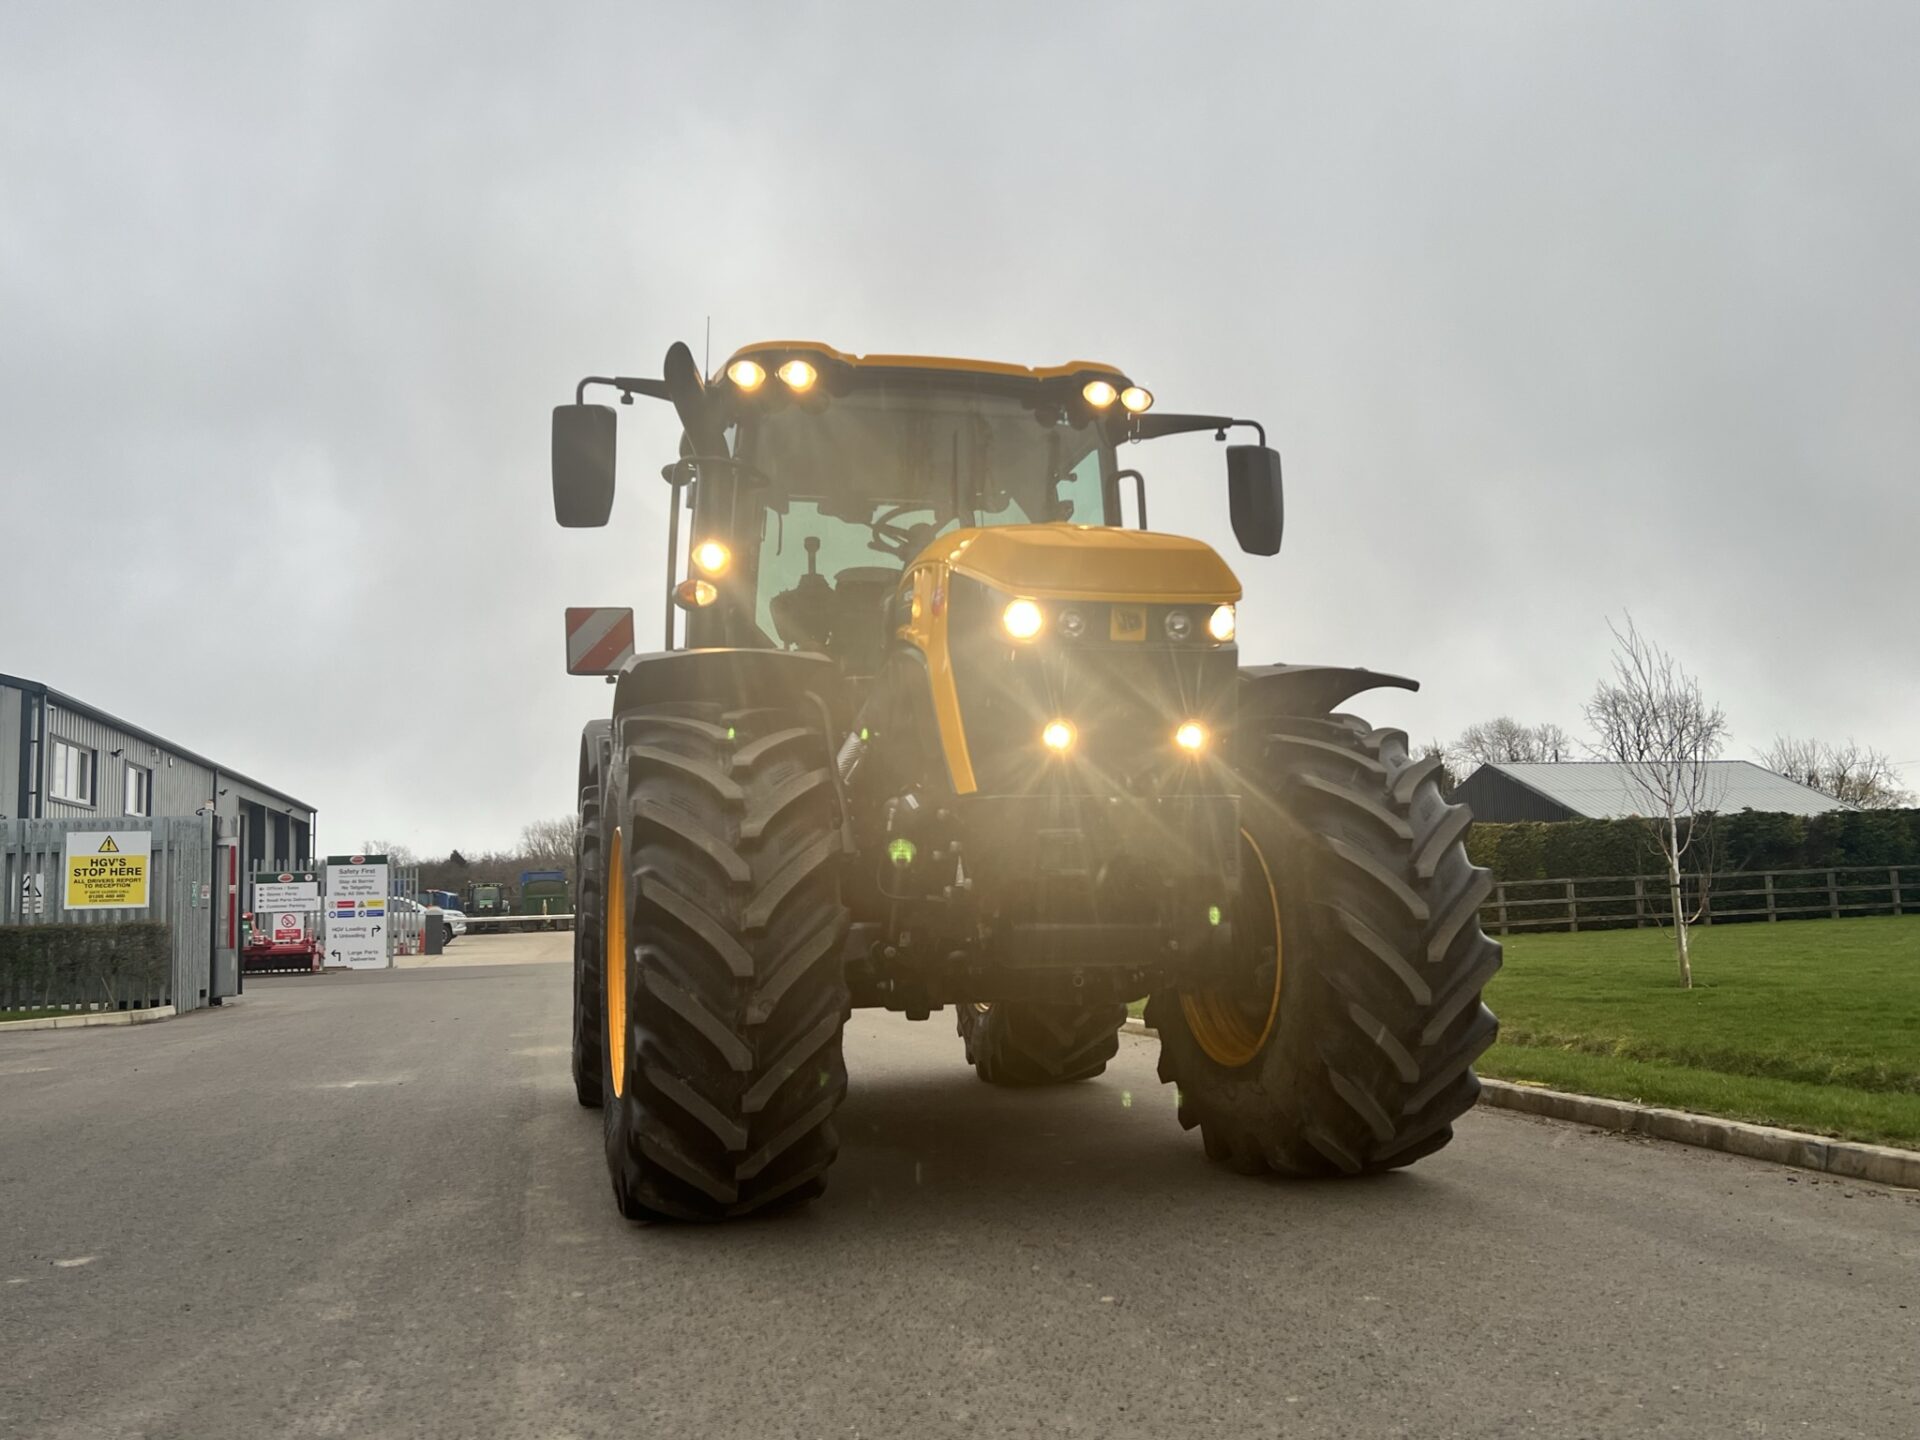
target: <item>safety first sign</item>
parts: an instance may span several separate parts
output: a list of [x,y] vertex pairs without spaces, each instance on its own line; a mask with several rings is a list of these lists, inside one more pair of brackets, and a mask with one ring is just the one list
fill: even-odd
[[118,908],[144,909],[148,906],[152,835],[146,830],[72,831],[65,836],[66,904],[67,909]]

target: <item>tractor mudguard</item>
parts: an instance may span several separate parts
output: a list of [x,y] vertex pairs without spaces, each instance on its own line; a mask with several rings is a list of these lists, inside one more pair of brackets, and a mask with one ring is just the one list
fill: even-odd
[[817,696],[826,708],[837,739],[851,724],[844,682],[835,663],[822,654],[765,649],[715,648],[638,654],[619,671],[614,700],[615,719],[642,706],[667,702],[710,702],[732,709],[811,705],[808,695]]
[[1359,668],[1299,664],[1241,667],[1240,710],[1243,715],[1276,715],[1309,717],[1329,714],[1353,696],[1373,688],[1388,687],[1417,691],[1420,683],[1409,678]]

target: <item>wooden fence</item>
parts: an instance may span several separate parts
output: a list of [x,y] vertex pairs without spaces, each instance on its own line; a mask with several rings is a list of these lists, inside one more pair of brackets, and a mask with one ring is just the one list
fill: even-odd
[[[1689,914],[1699,907],[1703,924],[1920,913],[1920,866],[1872,866],[1683,876],[1684,904]],[[1497,882],[1481,909],[1482,926],[1494,934],[1624,928],[1672,923],[1667,884],[1664,876],[1608,876]]]

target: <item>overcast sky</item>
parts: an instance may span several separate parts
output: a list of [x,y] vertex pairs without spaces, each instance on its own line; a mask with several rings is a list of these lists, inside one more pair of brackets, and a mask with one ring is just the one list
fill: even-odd
[[1258,415],[1287,460],[1289,531],[1280,557],[1253,561],[1231,546],[1220,452],[1203,436],[1143,449],[1155,519],[1215,542],[1244,578],[1243,658],[1364,664],[1420,677],[1420,695],[1383,692],[1354,707],[1425,740],[1502,711],[1576,729],[1624,606],[1700,675],[1746,757],[1781,730],[1878,744],[1919,780],[1920,444],[1920,8],[1908,4],[966,5],[50,4],[5,0],[0,63],[0,669],[44,680],[317,804],[323,849],[384,837],[429,853],[508,844],[526,820],[570,811],[578,729],[610,691],[562,672],[563,606],[634,603],[644,643],[659,632],[664,517],[657,471],[678,437],[664,406],[621,411],[622,492],[608,530],[563,533],[550,518],[547,416],[583,373],[655,374],[670,342],[797,336],[850,349],[1117,363],[1171,407]]

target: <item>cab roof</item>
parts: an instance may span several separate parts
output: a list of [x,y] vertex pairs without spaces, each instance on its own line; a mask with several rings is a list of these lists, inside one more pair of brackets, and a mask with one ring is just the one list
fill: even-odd
[[767,340],[742,346],[733,353],[721,368],[722,375],[735,360],[750,358],[763,361],[770,355],[789,357],[796,355],[816,356],[855,369],[910,369],[991,375],[1042,382],[1081,376],[1103,376],[1124,385],[1131,382],[1119,368],[1100,362],[1077,360],[1054,366],[1032,367],[997,361],[955,357],[891,354],[857,355],[840,351],[822,342],[810,340]]

